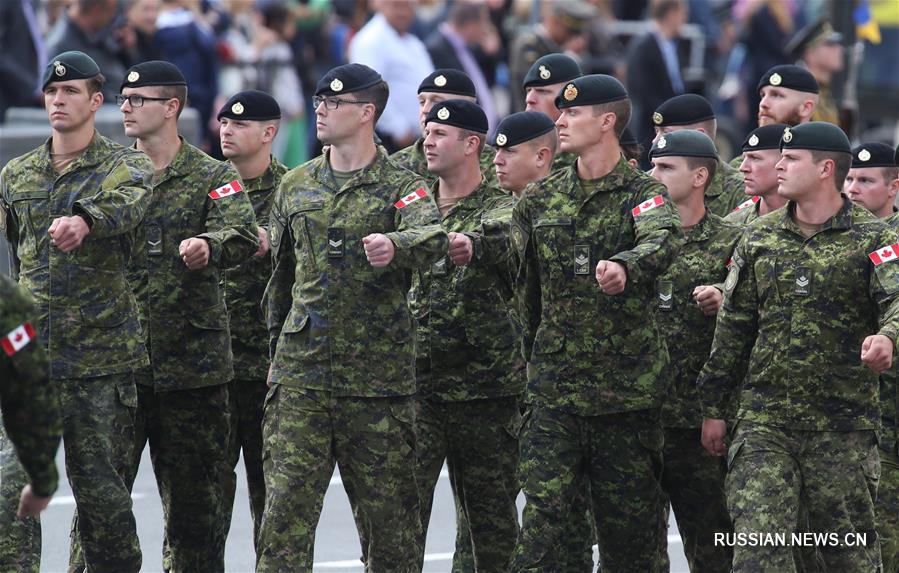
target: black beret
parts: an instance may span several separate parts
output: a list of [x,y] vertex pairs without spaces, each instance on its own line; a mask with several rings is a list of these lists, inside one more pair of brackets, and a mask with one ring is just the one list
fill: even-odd
[[475,85],[471,79],[465,72],[454,69],[438,69],[426,77],[419,86],[417,93],[428,92],[467,96],[473,97],[477,96]]
[[369,67],[362,64],[354,63],[335,67],[330,70],[318,81],[314,95],[322,95],[331,96],[354,92],[368,88],[377,84],[382,81],[381,75]]
[[577,61],[565,54],[557,53],[552,53],[543,56],[534,62],[523,79],[522,86],[525,88],[533,86],[543,86],[561,83],[572,80],[582,75],[582,71]]
[[801,58],[806,50],[823,43],[842,43],[842,34],[835,31],[831,25],[824,17],[807,25],[797,32],[789,41],[783,50],[795,59]]
[[42,90],[50,83],[56,81],[65,81],[91,78],[101,73],[99,68],[96,63],[91,57],[84,53],[79,51],[67,51],[58,55],[47,64],[42,77]]
[[133,66],[128,70],[120,87],[120,91],[126,87],[130,88],[148,86],[186,86],[187,82],[180,70],[173,64],[167,61],[155,60],[151,60]]
[[624,86],[614,77],[601,74],[593,74],[579,77],[565,85],[555,99],[555,106],[560,109],[588,105],[600,104],[628,99],[628,94]]
[[836,125],[826,122],[809,122],[785,129],[781,139],[780,149],[800,149],[851,153],[851,144],[845,133]]
[[467,100],[452,99],[442,102],[432,107],[426,118],[425,123],[435,122],[485,134],[488,132],[488,121],[485,113],[481,107],[475,103]]
[[679,130],[663,135],[653,145],[649,153],[650,158],[668,156],[699,157],[718,158],[717,150],[714,143],[705,133],[694,130]]
[[636,138],[633,133],[630,129],[628,124],[623,131],[619,139],[619,145],[623,146],[628,145],[637,145],[640,143]]
[[897,146],[894,157],[894,161],[898,166],[899,164],[899,145],[897,145]]
[[852,168],[883,167],[895,167],[896,165],[894,150],[889,144],[879,143],[874,143],[862,144],[852,149]]
[[812,74],[807,69],[794,65],[779,65],[771,68],[762,76],[757,86],[757,93],[764,87],[769,85],[791,89],[802,92],[819,94],[819,84]]
[[237,120],[252,120],[259,121],[281,119],[281,110],[277,102],[270,94],[256,90],[246,90],[237,93],[227,100],[218,113],[217,119],[224,117]]
[[690,125],[715,118],[715,113],[707,99],[697,94],[683,94],[671,98],[662,103],[654,112],[652,118],[653,124],[659,127]]
[[496,130],[495,147],[509,148],[541,136],[555,129],[555,124],[548,116],[540,112],[526,111],[509,115],[501,121]]
[[747,137],[742,144],[742,152],[760,150],[779,150],[782,137],[785,129],[789,127],[787,124],[768,124],[770,125],[761,126],[752,131]]

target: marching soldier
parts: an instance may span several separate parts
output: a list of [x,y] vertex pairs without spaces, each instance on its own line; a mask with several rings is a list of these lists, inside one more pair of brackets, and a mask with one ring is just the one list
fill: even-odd
[[[525,111],[531,111],[544,113],[554,122],[560,117],[561,111],[555,104],[556,97],[567,83],[582,75],[581,68],[577,61],[567,54],[551,53],[536,60],[527,72],[522,84],[525,91]],[[573,165],[577,157],[573,152],[561,152],[554,155],[553,171]]]
[[781,160],[780,145],[782,135],[789,126],[782,124],[769,124],[757,128],[751,132],[743,142],[741,160],[739,167],[744,179],[744,193],[748,198],[737,206],[734,210],[725,217],[726,221],[743,226],[747,225],[756,219],[782,207],[787,203],[787,199],[778,194],[777,172],[774,166]]

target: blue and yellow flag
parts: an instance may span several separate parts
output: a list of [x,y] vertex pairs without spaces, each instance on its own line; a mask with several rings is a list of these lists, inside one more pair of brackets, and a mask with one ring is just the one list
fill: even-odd
[[870,6],[868,0],[858,0],[858,3],[853,12],[853,16],[856,26],[856,34],[859,39],[865,39],[874,44],[880,44],[881,40],[880,30],[877,21],[875,20]]

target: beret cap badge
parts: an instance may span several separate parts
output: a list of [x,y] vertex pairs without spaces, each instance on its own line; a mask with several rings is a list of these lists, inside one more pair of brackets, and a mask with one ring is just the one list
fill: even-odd
[[330,89],[335,92],[339,92],[343,90],[344,86],[343,82],[338,78],[333,79],[330,84]]
[[507,142],[507,136],[501,133],[497,135],[496,140],[496,144],[499,146],[504,146]]
[[442,75],[438,75],[438,76],[434,78],[433,82],[435,86],[439,87],[443,87],[447,85],[447,81],[446,77]]
[[437,113],[437,117],[441,120],[446,120],[449,118],[450,114],[449,110],[445,107],[442,107]]
[[863,162],[868,162],[871,158],[871,153],[866,149],[862,149],[858,154],[858,159]]
[[573,84],[568,84],[565,89],[563,93],[564,99],[568,101],[572,101],[576,99],[578,94],[578,88]]
[[657,144],[657,148],[660,149],[664,149],[667,145],[667,141],[664,136],[658,140]]
[[136,71],[132,71],[128,74],[127,79],[127,81],[131,83],[136,82],[140,78],[140,74]]
[[757,146],[759,143],[759,139],[757,135],[753,134],[748,140],[748,144],[753,147]]
[[58,60],[54,62],[54,67],[55,67],[54,71],[57,76],[63,76],[66,74],[66,70],[65,66],[62,65],[60,61],[58,61]]
[[783,141],[787,143],[791,142],[793,138],[793,135],[788,126],[788,128],[784,128],[784,132],[782,137]]
[[539,71],[539,75],[541,79],[546,80],[550,79],[551,75],[551,74],[550,70],[545,67],[546,66],[542,65],[538,67]]
[[770,77],[769,80],[770,85],[775,86],[779,86],[782,82],[782,78],[779,73],[774,72]]
[[658,112],[655,112],[652,117],[653,123],[657,125],[658,125],[662,124],[663,120],[664,120],[662,114]]
[[245,109],[242,103],[240,102],[235,102],[231,107],[231,112],[237,115],[241,115],[244,113]]

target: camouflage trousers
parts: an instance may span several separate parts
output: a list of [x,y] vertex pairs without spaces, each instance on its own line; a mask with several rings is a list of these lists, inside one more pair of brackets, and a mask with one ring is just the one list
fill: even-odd
[[137,394],[134,374],[126,373],[87,379],[65,379],[57,381],[60,390],[66,472],[76,503],[70,559],[70,571],[82,571],[86,566],[91,573],[126,573],[140,571],[142,559],[130,494],[129,466],[133,451],[137,405]]
[[157,393],[152,386],[140,383],[138,387],[139,406],[136,428],[136,438],[129,485],[133,485],[144,447],[149,444],[151,460],[163,507],[165,532],[163,564],[164,570],[173,572],[212,573],[224,571],[225,543],[230,526],[231,508],[236,487],[236,475],[230,461],[231,419],[228,384],[192,389]]
[[[760,534],[784,535],[787,543],[737,543],[734,548],[733,571],[737,573],[762,571],[793,572],[798,570],[791,541],[793,532],[802,533],[800,503],[808,514],[808,532],[836,535],[836,543],[821,543],[816,547],[818,558],[828,571],[876,572],[880,570],[880,547],[875,528],[874,506],[880,474],[879,454],[874,431],[826,432],[791,430],[743,421],[737,424],[733,440],[728,452],[727,500],[736,538],[757,539]],[[864,534],[864,543],[846,542],[847,535]]]
[[2,423],[0,423],[0,533],[0,571],[5,572],[10,571],[36,573],[40,570],[41,550],[41,525],[39,517],[18,518],[16,514],[22,488],[29,482],[29,478],[20,463],[13,445],[6,435]]
[[[253,533],[254,545],[257,538],[265,503],[265,487],[262,462],[262,422],[265,397],[268,391],[265,380],[236,380],[230,383],[229,393],[232,418],[232,439],[230,445],[230,464],[234,469],[238,463],[242,449],[247,479],[251,516],[253,520]],[[233,506],[233,499],[225,501]]]
[[899,457],[894,449],[888,450],[881,448],[880,452],[881,462],[881,476],[879,484],[876,507],[877,517],[877,529],[880,540],[884,573],[899,573]]
[[437,402],[424,399],[416,401],[417,477],[420,493],[422,533],[419,547],[423,550],[437,481],[445,459],[448,468],[451,487],[469,529],[475,568],[478,572],[507,572],[519,530],[516,502],[519,486],[517,473],[518,459],[518,436],[521,418],[518,399],[514,397],[458,402]]
[[662,487],[668,499],[662,506],[665,517],[663,525],[664,533],[660,549],[663,562],[667,562],[668,500],[674,513],[688,563],[691,572],[726,573],[730,571],[734,550],[727,545],[715,544],[714,533],[729,533],[733,531],[727,507],[724,486],[726,471],[726,463],[724,459],[710,455],[701,445],[701,430],[697,428],[664,428],[664,437]]
[[411,397],[384,398],[334,397],[331,392],[289,387],[276,383],[268,393],[263,420],[263,466],[266,490],[266,503],[257,543],[257,572],[312,572],[315,534],[324,499],[336,464],[351,505],[362,544],[363,561],[367,572],[410,573],[420,571],[417,546],[421,531],[418,493],[413,462],[415,458],[414,413]]
[[582,513],[584,508],[575,508],[573,503],[583,480],[589,481],[592,510],[603,571],[609,573],[629,572],[654,573],[659,570],[658,550],[661,532],[661,459],[663,438],[657,410],[592,416],[580,416],[536,405],[525,424],[521,445],[521,471],[526,499],[522,530],[515,552],[512,571],[558,571],[561,537],[573,510]]

